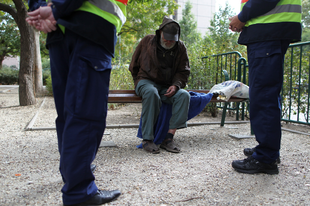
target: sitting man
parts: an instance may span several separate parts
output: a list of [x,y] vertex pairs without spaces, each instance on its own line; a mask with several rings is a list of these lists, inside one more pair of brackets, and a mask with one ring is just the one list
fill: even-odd
[[160,147],[170,152],[179,153],[181,149],[174,143],[173,139],[176,129],[187,127],[187,122],[190,97],[188,92],[183,89],[186,85],[190,72],[189,62],[186,48],[183,42],[179,40],[180,34],[180,27],[178,23],[172,19],[164,17],[163,22],[156,31],[156,35],[148,35],[143,38],[137,47],[133,55],[129,69],[133,77],[135,87],[135,91],[137,95],[142,97],[142,135],[143,139],[142,146],[145,151],[155,154],[159,153],[159,149],[154,142],[154,126],[159,114],[162,102],[172,105],[172,115],[169,124],[169,129],[165,138]]

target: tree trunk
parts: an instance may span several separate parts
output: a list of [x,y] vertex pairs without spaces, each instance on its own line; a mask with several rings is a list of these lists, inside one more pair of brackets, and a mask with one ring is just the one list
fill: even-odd
[[34,67],[35,91],[37,95],[43,93],[43,85],[42,68],[41,58],[40,47],[40,31],[33,29],[34,30],[35,48],[35,56]]
[[2,68],[3,63],[4,59],[4,56],[2,55],[0,55],[0,71]]
[[34,54],[35,51],[34,46],[35,46],[34,41],[34,33],[32,27],[28,25],[28,24],[25,20],[27,15],[27,11],[24,3],[20,0],[13,0],[15,4],[17,12],[17,17],[15,20],[19,28],[21,37],[20,63],[19,80],[19,98],[20,106],[24,106],[31,105],[35,104],[36,102],[34,91],[33,76]]

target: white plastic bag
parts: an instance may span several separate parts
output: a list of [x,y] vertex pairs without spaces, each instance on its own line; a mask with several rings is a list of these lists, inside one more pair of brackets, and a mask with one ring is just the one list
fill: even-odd
[[220,95],[216,98],[219,99],[227,101],[229,100],[231,96],[242,98],[249,98],[249,87],[241,82],[232,80],[231,80],[218,84],[215,85],[211,88],[210,93],[211,93]]

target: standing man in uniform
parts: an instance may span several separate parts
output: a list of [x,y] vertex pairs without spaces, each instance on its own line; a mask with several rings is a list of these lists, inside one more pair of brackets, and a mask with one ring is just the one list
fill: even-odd
[[244,173],[257,173],[278,174],[278,167],[276,161],[279,157],[281,138],[281,121],[280,92],[282,88],[283,78],[283,71],[284,57],[290,43],[300,41],[301,39],[301,0],[242,0],[241,12],[237,15],[230,18],[229,28],[233,31],[237,32],[241,32],[237,43],[247,46],[249,70],[250,106],[250,114],[251,126],[254,132],[258,145],[253,149],[246,148],[244,151],[249,157],[243,160],[236,160],[232,162],[232,166],[236,171]]
[[56,125],[60,158],[60,171],[64,184],[62,189],[64,205],[100,205],[114,200],[121,194],[119,190],[107,191],[99,190],[95,183],[95,178],[91,169],[91,163],[95,158],[105,129],[111,67],[111,60],[114,55],[114,50],[117,39],[117,34],[126,20],[126,8],[127,0],[53,0],[47,7],[42,5],[42,0],[29,0],[30,10],[35,10],[28,13],[29,17],[26,19],[29,24],[34,26],[39,30],[48,33],[47,41],[50,57],[53,91],[57,113]]

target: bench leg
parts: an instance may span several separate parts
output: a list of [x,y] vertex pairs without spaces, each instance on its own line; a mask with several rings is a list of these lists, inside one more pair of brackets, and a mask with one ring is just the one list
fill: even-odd
[[225,102],[225,104],[223,108],[222,117],[220,126],[222,126],[220,127],[224,126],[226,115],[227,107],[228,103]]

